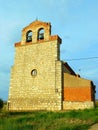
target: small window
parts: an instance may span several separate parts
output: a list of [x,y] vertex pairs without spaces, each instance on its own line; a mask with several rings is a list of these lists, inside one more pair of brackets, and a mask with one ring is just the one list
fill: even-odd
[[34,68],[31,72],[32,77],[33,76],[36,76],[37,74],[37,70],[35,69]]
[[38,35],[38,40],[43,40],[44,38],[44,29],[42,27],[40,30],[39,28]]
[[32,40],[32,31],[28,31],[26,37],[26,42],[31,42]]

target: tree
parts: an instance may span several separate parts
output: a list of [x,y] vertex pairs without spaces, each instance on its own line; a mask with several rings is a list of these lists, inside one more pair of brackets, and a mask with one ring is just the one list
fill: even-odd
[[3,107],[3,101],[4,100],[0,99],[0,109],[4,108]]

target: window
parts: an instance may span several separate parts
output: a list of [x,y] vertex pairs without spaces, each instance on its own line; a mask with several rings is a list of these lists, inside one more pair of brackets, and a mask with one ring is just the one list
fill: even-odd
[[42,27],[40,30],[39,28],[38,35],[38,40],[40,40],[44,39],[44,29]]
[[27,32],[26,37],[26,42],[31,42],[32,40],[32,31],[31,30]]
[[32,77],[33,76],[36,76],[37,74],[37,70],[35,69],[34,68],[31,72]]

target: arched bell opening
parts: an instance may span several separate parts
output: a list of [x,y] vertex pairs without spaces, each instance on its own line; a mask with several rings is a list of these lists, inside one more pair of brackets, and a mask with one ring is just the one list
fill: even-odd
[[44,29],[42,28],[41,27],[38,31],[38,38],[36,39],[40,40],[43,40],[44,38]]
[[26,34],[26,42],[32,42],[32,36],[33,34],[31,30],[29,30]]

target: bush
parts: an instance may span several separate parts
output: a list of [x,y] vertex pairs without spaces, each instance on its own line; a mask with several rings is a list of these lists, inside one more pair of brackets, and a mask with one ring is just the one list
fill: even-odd
[[0,109],[4,108],[3,107],[3,101],[4,100],[0,99]]

